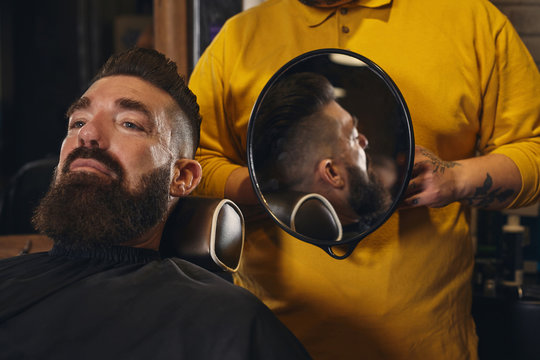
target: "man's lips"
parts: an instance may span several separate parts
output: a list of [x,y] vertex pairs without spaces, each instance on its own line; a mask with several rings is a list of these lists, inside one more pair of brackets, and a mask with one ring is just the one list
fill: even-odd
[[74,172],[78,171],[87,172],[99,173],[110,177],[114,179],[118,179],[118,175],[102,163],[94,159],[90,158],[77,158],[69,165],[69,170]]

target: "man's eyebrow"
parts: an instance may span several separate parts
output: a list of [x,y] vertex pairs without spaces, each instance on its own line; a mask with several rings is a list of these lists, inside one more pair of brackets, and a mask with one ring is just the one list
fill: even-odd
[[68,118],[77,110],[84,109],[89,107],[91,103],[90,99],[86,97],[81,97],[71,104],[67,111],[66,112],[66,118]]
[[358,124],[359,122],[358,118],[354,115],[353,114],[352,119],[354,127],[358,128]]
[[127,110],[131,110],[143,113],[146,117],[150,119],[152,118],[152,114],[148,107],[143,103],[137,100],[132,99],[128,98],[121,98],[116,101],[116,105],[122,108]]

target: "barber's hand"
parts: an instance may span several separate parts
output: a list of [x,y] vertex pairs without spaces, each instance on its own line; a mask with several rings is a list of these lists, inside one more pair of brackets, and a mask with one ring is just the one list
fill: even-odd
[[458,162],[444,161],[422,146],[416,145],[415,150],[415,160],[410,181],[400,208],[406,208],[422,206],[433,207],[443,207],[454,201],[458,200],[456,194],[456,176],[461,166]]

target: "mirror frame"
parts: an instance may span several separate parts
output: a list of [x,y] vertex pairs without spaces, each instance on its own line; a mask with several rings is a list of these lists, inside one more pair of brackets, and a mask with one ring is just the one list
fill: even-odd
[[[247,162],[250,180],[259,201],[274,221],[285,231],[292,236],[303,241],[319,247],[333,258],[338,259],[344,259],[350,255],[360,241],[380,227],[394,212],[406,189],[411,176],[414,160],[414,137],[412,123],[409,111],[401,92],[387,73],[371,60],[359,54],[347,50],[332,48],[326,48],[307,52],[294,58],[281,67],[270,79],[265,85],[258,97],[252,109],[249,120],[247,138]],[[331,54],[338,54],[351,56],[365,63],[369,69],[383,81],[397,102],[397,106],[403,110],[405,132],[408,136],[404,140],[408,142],[409,148],[405,164],[406,171],[395,197],[388,209],[369,229],[354,236],[337,242],[314,239],[294,231],[280,220],[272,211],[260,188],[254,168],[254,158],[252,148],[255,118],[268,91],[286,73],[294,67],[312,58]],[[346,247],[338,254],[334,251],[334,247]]]

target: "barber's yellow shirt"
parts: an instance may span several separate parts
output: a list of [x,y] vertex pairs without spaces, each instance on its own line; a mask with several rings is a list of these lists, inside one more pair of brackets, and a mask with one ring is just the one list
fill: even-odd
[[[227,177],[236,167],[246,165],[246,135],[250,113],[258,94],[274,72],[291,59],[307,51],[323,48],[340,48],[354,51],[372,60],[388,73],[402,92],[411,114],[416,142],[448,161],[472,157],[477,150],[483,153],[497,152],[508,156],[517,164],[524,185],[513,205],[519,206],[538,200],[540,191],[540,77],[536,66],[509,21],[486,0],[360,0],[357,4],[328,10],[306,7],[297,0],[270,0],[229,20],[200,59],[191,77],[190,86],[198,97],[203,119],[199,159],[204,169],[199,193],[222,197]],[[261,298],[297,336],[315,359],[475,359],[477,342],[473,320],[470,314],[471,298],[470,283],[474,260],[465,207],[455,203],[440,209],[418,208],[396,212],[381,228],[361,241],[351,256],[345,260],[335,260],[316,247],[294,239],[268,221],[248,221],[243,264],[235,281]]]

